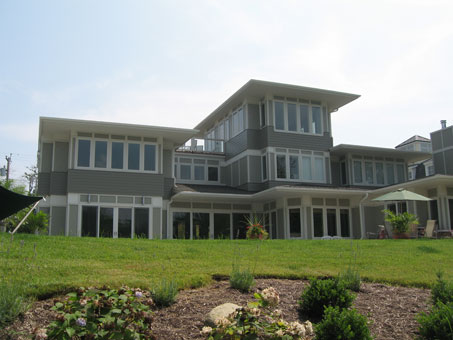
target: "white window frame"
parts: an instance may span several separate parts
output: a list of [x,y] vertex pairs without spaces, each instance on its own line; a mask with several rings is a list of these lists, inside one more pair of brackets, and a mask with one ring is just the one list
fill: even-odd
[[[327,183],[327,178],[326,159],[328,158],[324,153],[324,156],[318,155],[314,153],[316,152],[305,150],[298,150],[300,153],[290,152],[286,148],[286,152],[275,152],[274,160],[275,180],[278,181],[303,182],[310,183]],[[285,170],[286,174],[286,178],[277,178],[277,155],[283,155],[286,157],[285,162],[286,169]],[[311,180],[304,179],[303,174],[302,157],[309,157],[311,160]],[[297,179],[290,179],[290,156],[298,157],[298,173],[299,175]],[[323,168],[324,178],[322,181],[316,180],[314,179],[315,167],[315,159],[321,159]]]
[[[372,186],[383,186],[395,184],[402,183],[408,180],[408,176],[407,171],[403,171],[403,175],[404,177],[402,182],[398,182],[397,164],[403,166],[403,170],[406,169],[405,163],[397,161],[390,161],[374,159],[371,160],[362,158],[350,158],[352,174],[353,185]],[[373,183],[367,183],[366,178],[366,174],[365,165],[366,161],[372,163],[373,175]],[[376,163],[379,163],[383,164],[384,183],[382,184],[377,182],[377,172]],[[361,166],[362,182],[357,182],[355,178],[355,171],[354,162],[361,162]],[[390,164],[393,166],[393,174],[395,179],[395,183],[389,183],[388,179],[387,170],[387,165]]]
[[[346,239],[352,239],[352,221],[351,208],[349,207],[336,206],[324,205],[313,205],[311,211],[311,233],[313,239],[320,239],[325,236],[328,236],[327,213],[327,209],[336,209],[336,236]],[[323,237],[314,237],[314,213],[313,211],[315,208],[322,209],[323,219]],[[349,237],[341,237],[341,224],[340,211],[341,209],[348,210],[348,214],[349,218],[348,219]]]
[[[278,100],[274,99],[273,102],[274,131],[277,132],[283,132],[288,133],[309,135],[318,136],[323,136],[325,131],[324,130],[324,115],[323,104],[302,103],[293,101],[282,100]],[[289,131],[288,110],[288,104],[292,104],[296,105],[296,131]],[[309,132],[301,132],[301,105],[308,106]],[[283,103],[283,115],[284,129],[276,129],[276,103]],[[321,132],[317,133],[313,131],[313,115],[312,108],[317,106],[320,110],[320,124]]]
[[[208,159],[198,158],[191,158],[192,162],[190,163],[186,163],[180,162],[180,156],[177,163],[175,161],[176,170],[177,168],[176,181],[177,183],[198,184],[213,184],[217,185],[220,184],[220,164],[218,165],[208,164]],[[191,174],[190,179],[181,179],[181,166],[189,166],[191,170]],[[195,180],[195,166],[204,167],[204,180]],[[217,169],[217,181],[209,181],[209,168],[211,167]],[[202,159],[206,162],[204,164],[194,163],[194,159]]]

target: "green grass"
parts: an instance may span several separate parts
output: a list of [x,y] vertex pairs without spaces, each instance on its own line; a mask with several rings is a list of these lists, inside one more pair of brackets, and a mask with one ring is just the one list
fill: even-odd
[[[357,259],[357,267],[363,280],[410,286],[428,287],[436,281],[436,271],[443,271],[447,280],[453,280],[453,240],[336,240],[332,241],[314,240],[274,240],[262,241],[198,240],[188,241],[182,240],[108,239],[17,235],[11,244],[8,234],[0,233],[0,273],[3,278],[26,282],[28,293],[42,297],[67,291],[78,286],[99,286],[104,284],[116,287],[126,284],[133,287],[150,288],[151,284],[162,279],[175,279],[180,288],[198,287],[211,281],[213,276],[229,277],[233,262],[251,270],[255,277],[300,278],[334,276],[347,267],[351,256],[351,242],[360,246],[360,254]],[[36,245],[36,256],[34,256],[34,245]]]

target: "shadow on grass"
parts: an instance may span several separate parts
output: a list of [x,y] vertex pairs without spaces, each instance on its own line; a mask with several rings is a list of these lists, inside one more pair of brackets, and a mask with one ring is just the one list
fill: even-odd
[[417,249],[422,252],[427,253],[433,254],[434,253],[441,253],[441,251],[433,247],[429,246],[418,246]]

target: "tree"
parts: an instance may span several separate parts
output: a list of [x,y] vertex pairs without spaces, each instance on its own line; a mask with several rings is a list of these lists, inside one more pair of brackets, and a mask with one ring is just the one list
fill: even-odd
[[25,172],[23,177],[28,181],[28,187],[29,185],[28,191],[29,195],[35,195],[36,193],[38,174],[38,169],[36,165],[28,167],[27,168],[28,172]]

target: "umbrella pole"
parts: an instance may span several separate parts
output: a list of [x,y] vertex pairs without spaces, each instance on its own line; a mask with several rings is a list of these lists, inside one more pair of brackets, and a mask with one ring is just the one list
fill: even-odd
[[27,218],[30,214],[36,207],[39,203],[41,201],[37,201],[30,210],[20,222],[15,229],[11,232],[10,232],[13,236],[14,234]]

